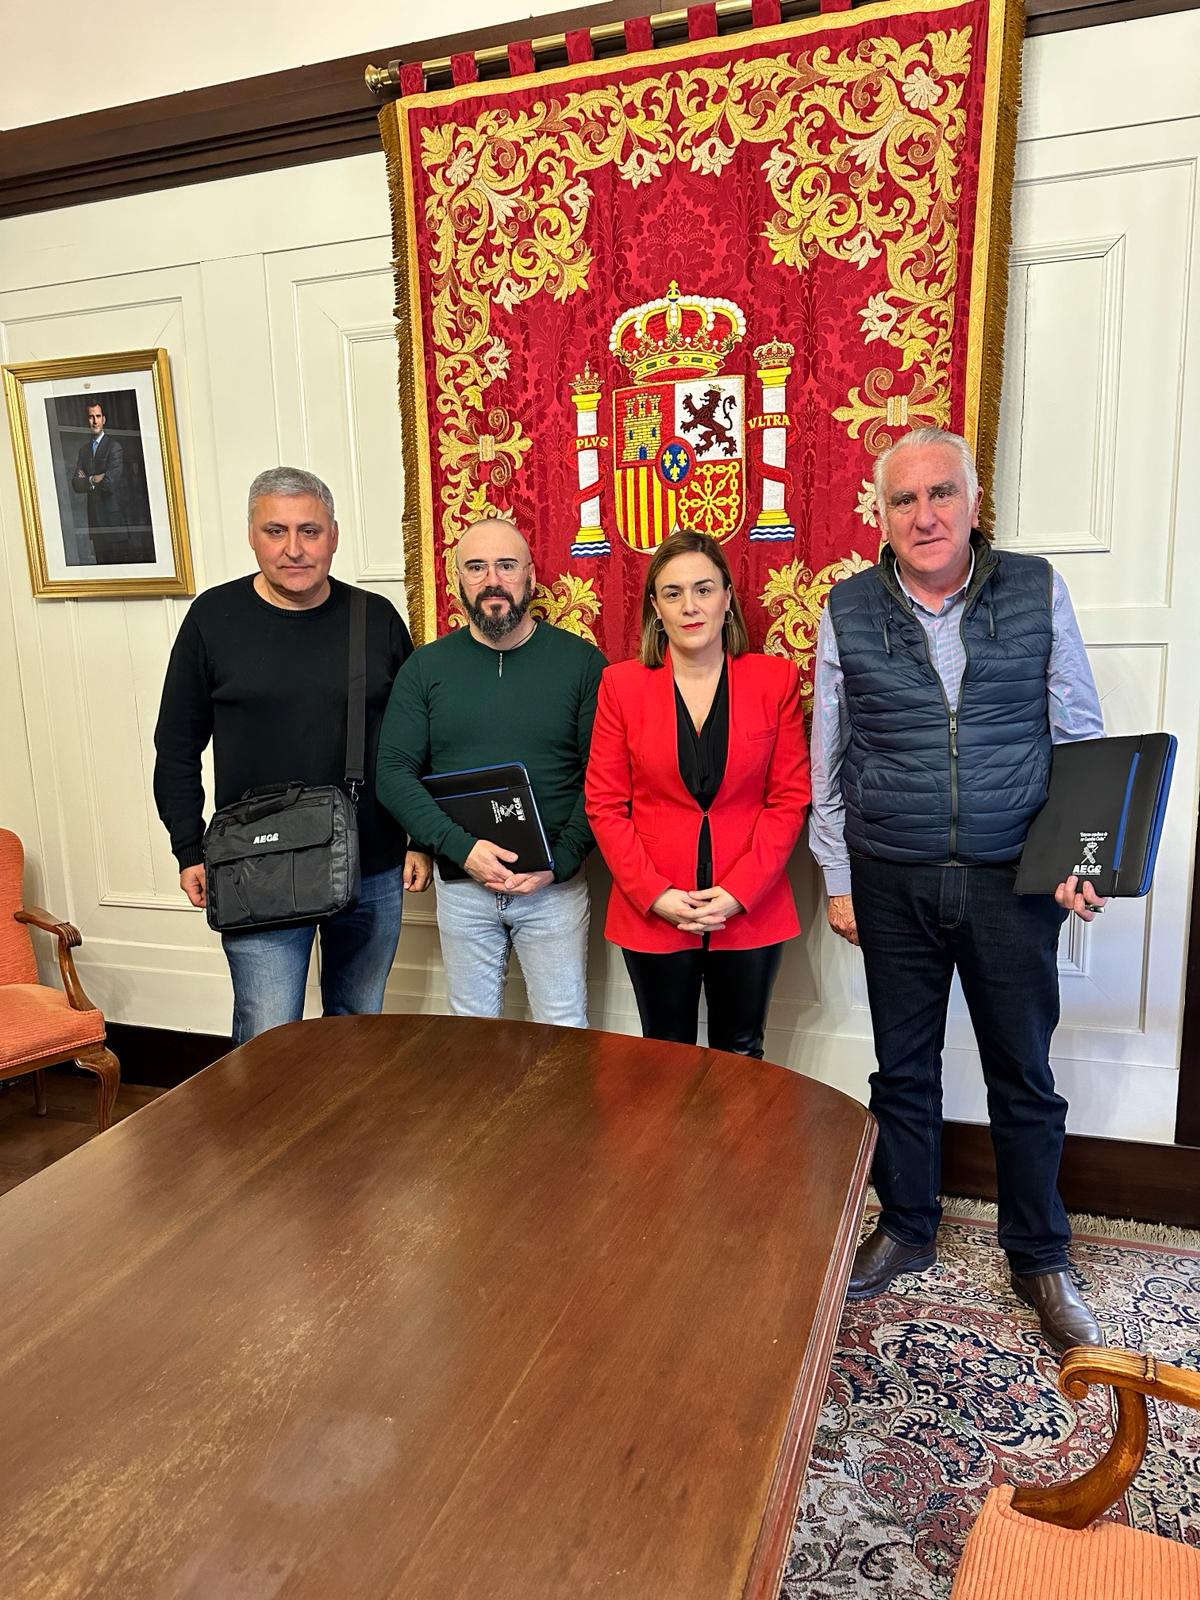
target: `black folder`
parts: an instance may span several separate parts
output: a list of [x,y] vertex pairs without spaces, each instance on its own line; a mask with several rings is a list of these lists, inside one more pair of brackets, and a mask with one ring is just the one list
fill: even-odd
[[1091,883],[1098,896],[1136,897],[1146,894],[1151,885],[1176,751],[1176,737],[1165,732],[1060,743],[1054,747],[1047,802],[1032,823],[1022,854],[1015,887],[1020,894],[1050,893],[1071,874]]
[[[518,860],[511,865],[514,875],[553,869],[554,863],[525,764],[511,763],[427,776],[421,780],[430,795],[448,817],[477,839],[486,839],[503,849],[517,852]],[[461,866],[440,856],[437,861],[443,881],[458,881],[469,876]]]

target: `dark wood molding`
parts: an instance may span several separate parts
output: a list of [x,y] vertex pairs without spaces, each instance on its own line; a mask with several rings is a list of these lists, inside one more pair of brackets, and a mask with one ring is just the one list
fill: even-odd
[[128,1084],[173,1088],[234,1049],[231,1037],[136,1026],[109,1022],[106,1031],[106,1045],[120,1060],[122,1081]]
[[1189,927],[1191,931],[1185,974],[1176,1128],[1175,1137],[1178,1145],[1200,1146],[1200,819],[1198,819],[1197,842]]
[[[608,0],[602,4],[413,43],[10,130],[0,135],[0,219],[214,180],[375,152],[380,148],[376,120],[377,106],[364,85],[366,65],[384,66],[389,59],[428,60],[522,40],[535,31],[541,37],[620,21],[647,12],[646,0]],[[1097,25],[1194,8],[1200,0],[1026,0],[1027,33],[1036,34]],[[816,9],[816,0],[799,0],[800,9]]]
[[[1200,1148],[1067,1135],[1060,1171],[1059,1189],[1067,1210],[1188,1228],[1200,1228]],[[947,1195],[996,1200],[996,1174],[989,1133],[985,1126],[946,1123],[942,1151],[942,1188]]]

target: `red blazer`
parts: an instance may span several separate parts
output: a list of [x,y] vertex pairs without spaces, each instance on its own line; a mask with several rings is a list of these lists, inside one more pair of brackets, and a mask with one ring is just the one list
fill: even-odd
[[[699,947],[700,936],[681,932],[649,909],[666,888],[694,888],[702,812],[680,778],[674,686],[669,654],[663,669],[651,669],[631,660],[608,667],[602,674],[586,779],[586,814],[614,881],[604,934],[615,944],[634,951],[663,953]],[[709,814],[714,879],[746,908],[710,937],[711,949],[746,949],[780,942],[800,932],[794,899],[785,870],[804,822],[811,791],[797,667],[785,658],[748,654],[729,661],[729,745],[724,779]]]

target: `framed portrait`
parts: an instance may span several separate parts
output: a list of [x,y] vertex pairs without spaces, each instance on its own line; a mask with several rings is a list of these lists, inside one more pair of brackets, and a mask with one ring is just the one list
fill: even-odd
[[38,598],[171,596],[194,593],[168,357],[165,348],[7,365],[3,372],[33,592]]

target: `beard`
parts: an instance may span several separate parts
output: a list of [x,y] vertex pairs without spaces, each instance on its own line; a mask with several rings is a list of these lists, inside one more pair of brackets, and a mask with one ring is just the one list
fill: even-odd
[[[527,613],[533,596],[532,581],[527,581],[524,593],[520,598],[514,598],[505,590],[497,586],[485,587],[472,601],[468,600],[463,584],[459,586],[460,599],[471,623],[493,644],[505,638],[517,629]],[[484,609],[484,602],[491,599],[508,601],[508,608],[494,615]]]

